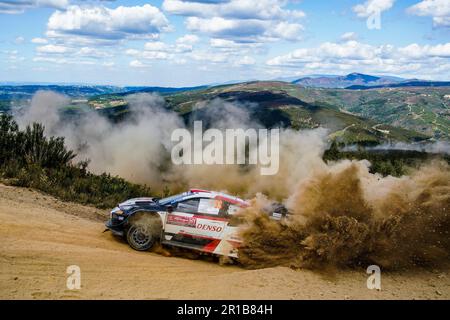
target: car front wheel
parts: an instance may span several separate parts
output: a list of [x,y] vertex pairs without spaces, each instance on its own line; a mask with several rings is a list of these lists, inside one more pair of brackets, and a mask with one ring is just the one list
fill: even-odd
[[127,241],[130,246],[134,249],[140,251],[145,251],[150,249],[154,245],[156,238],[152,233],[151,228],[147,228],[141,225],[132,225],[127,232]]

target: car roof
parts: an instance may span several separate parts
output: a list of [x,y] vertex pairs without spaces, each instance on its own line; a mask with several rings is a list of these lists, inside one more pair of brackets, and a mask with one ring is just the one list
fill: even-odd
[[205,198],[216,199],[226,201],[239,206],[245,207],[250,206],[248,202],[240,198],[221,192],[207,190],[201,189],[190,189],[186,196],[186,198]]

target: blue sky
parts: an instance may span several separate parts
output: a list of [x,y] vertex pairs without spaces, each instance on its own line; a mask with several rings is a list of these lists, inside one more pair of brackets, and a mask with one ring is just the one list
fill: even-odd
[[450,80],[450,0],[200,0],[162,0],[158,1],[130,0],[0,0],[0,82],[54,82],[129,85],[188,86],[238,80],[269,79],[316,74],[344,74],[355,72],[441,80]]

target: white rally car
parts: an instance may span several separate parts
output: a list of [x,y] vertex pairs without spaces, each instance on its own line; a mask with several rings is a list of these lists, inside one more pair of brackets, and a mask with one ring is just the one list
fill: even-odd
[[[110,218],[106,224],[107,228],[117,235],[125,237],[130,246],[136,250],[142,251],[150,249],[157,242],[166,245],[174,246],[198,250],[203,252],[233,257],[237,257],[237,249],[241,241],[237,235],[239,219],[234,215],[241,209],[247,207],[249,203],[239,198],[218,192],[196,189],[192,189],[187,192],[161,199],[149,198],[141,198],[131,199],[120,204],[111,211]],[[283,206],[275,206],[270,209],[269,215],[275,219],[280,219],[287,213]]]

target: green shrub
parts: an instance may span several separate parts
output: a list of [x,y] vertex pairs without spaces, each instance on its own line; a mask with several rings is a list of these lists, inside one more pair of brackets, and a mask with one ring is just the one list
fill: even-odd
[[11,116],[3,114],[0,118],[0,175],[4,181],[16,186],[35,188],[66,201],[71,201],[93,205],[100,208],[110,208],[127,199],[135,197],[151,195],[151,190],[146,186],[131,183],[119,177],[104,173],[100,175],[93,174],[87,170],[89,160],[81,161],[74,164],[72,160],[76,157],[74,152],[66,149],[63,138],[57,137],[47,138],[44,134],[45,128],[40,124],[34,123],[21,131]]

